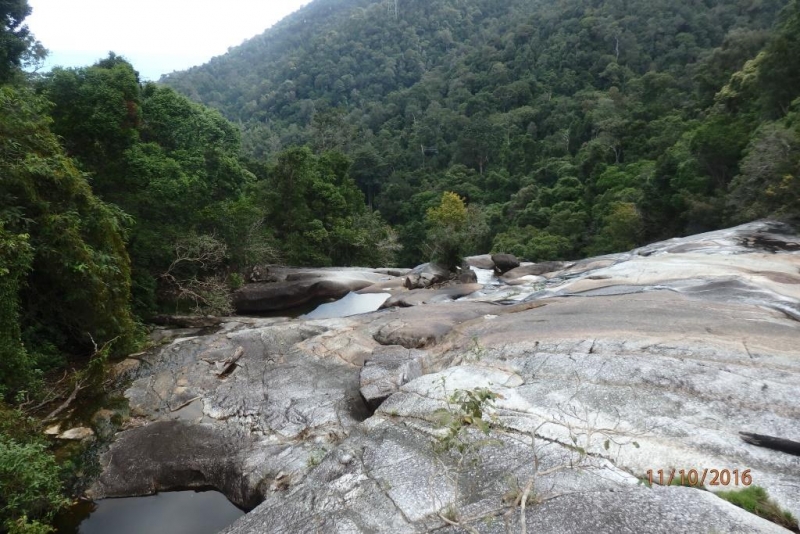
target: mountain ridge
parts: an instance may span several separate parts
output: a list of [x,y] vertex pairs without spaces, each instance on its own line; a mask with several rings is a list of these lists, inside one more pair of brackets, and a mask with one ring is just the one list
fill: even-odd
[[[761,113],[758,90],[745,96],[750,101],[736,111],[715,98],[740,69],[779,37],[776,20],[790,20],[798,3],[772,0],[754,3],[667,1],[562,2],[418,1],[399,2],[396,16],[393,2],[318,0],[266,32],[207,65],[164,78],[162,82],[221,111],[242,128],[245,156],[270,162],[288,146],[308,145],[318,152],[333,149],[346,153],[353,163],[350,173],[371,203],[398,230],[404,250],[400,260],[407,265],[427,259],[419,241],[425,213],[446,190],[481,208],[488,229],[475,250],[512,251],[533,260],[564,259],[625,249],[658,239],[709,230],[740,222],[738,197],[730,194],[750,144],[758,142],[760,124],[776,117]],[[757,217],[780,215],[774,209],[753,214]]]

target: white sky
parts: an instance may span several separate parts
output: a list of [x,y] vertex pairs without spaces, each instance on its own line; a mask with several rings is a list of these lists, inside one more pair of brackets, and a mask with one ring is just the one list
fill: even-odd
[[204,63],[263,31],[310,1],[308,0],[138,0],[133,2],[118,0],[27,0],[34,11],[25,21],[36,37],[51,52],[45,68],[56,66],[87,66],[104,57],[111,51],[128,59],[139,72],[143,80],[157,80],[161,75]]

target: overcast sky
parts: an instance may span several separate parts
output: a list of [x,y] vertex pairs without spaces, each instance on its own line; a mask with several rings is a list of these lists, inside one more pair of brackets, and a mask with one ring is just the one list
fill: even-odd
[[310,0],[139,0],[132,2],[117,0],[28,0],[34,12],[25,21],[40,42],[51,51],[46,68],[56,65],[67,66],[85,66],[105,57],[110,50],[127,58],[139,72],[143,79],[156,80],[163,74],[201,64],[267,29],[284,17],[306,4]]

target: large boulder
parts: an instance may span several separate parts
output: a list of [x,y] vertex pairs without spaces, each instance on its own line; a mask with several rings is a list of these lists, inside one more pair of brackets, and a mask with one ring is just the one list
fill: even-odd
[[464,263],[458,273],[458,282],[461,284],[474,284],[478,283],[478,275],[468,264]]
[[502,274],[520,266],[520,262],[513,254],[493,254],[491,258],[495,266],[495,270],[498,274]]
[[408,289],[422,289],[430,287],[433,285],[445,282],[450,279],[450,273],[448,269],[440,265],[433,263],[427,263],[416,267],[407,274],[404,280],[404,287]]
[[464,262],[471,267],[474,267],[479,269],[492,270],[496,267],[491,254],[483,254],[485,255],[470,256],[464,258]]

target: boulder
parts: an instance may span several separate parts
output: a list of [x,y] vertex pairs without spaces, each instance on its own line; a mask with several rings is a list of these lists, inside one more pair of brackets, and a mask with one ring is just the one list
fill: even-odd
[[425,269],[420,272],[412,272],[405,276],[403,286],[407,289],[411,290],[416,289],[424,289],[449,280],[450,273],[433,268],[434,269]]
[[448,269],[440,265],[433,263],[427,263],[416,267],[408,274],[413,275],[417,275],[431,281],[434,284],[447,281],[450,277],[450,273]]
[[485,255],[481,255],[466,257],[464,258],[464,262],[471,267],[474,267],[479,269],[492,270],[495,268],[495,264],[492,259],[492,255],[488,254],[483,254]]
[[500,275],[520,266],[520,262],[514,255],[508,254],[495,254],[490,257],[495,265],[495,271]]
[[478,278],[477,273],[467,266],[461,268],[458,276],[458,280],[460,284],[478,284]]

